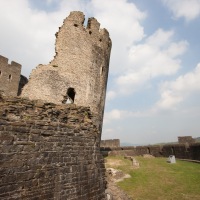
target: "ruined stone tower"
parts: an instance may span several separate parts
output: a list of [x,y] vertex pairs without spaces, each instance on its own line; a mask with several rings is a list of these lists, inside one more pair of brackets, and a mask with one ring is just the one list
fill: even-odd
[[8,64],[8,58],[1,56],[0,57],[0,91],[3,91],[4,94],[8,96],[17,96],[19,84],[21,71],[21,65],[13,61],[12,60],[11,64]]
[[65,19],[62,26],[56,34],[56,44],[55,48],[56,54],[53,60],[47,65],[40,65],[32,71],[29,82],[23,90],[22,95],[24,97],[28,97],[31,99],[39,99],[57,104],[69,103],[72,102],[77,105],[90,107],[92,112],[97,116],[96,121],[96,125],[101,129],[105,100],[106,89],[109,65],[111,46],[111,42],[108,31],[105,29],[100,29],[100,23],[94,18],[89,18],[86,29],[83,24],[85,19],[83,13],[78,11],[74,11]]

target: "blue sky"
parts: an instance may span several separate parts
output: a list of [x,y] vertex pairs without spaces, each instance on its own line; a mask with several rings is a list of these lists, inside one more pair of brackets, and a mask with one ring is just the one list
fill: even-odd
[[1,28],[0,35],[0,54],[23,65],[22,73],[28,77],[31,71],[39,64],[45,64],[52,60],[54,53],[55,35],[64,18],[68,16],[70,11],[77,10],[83,11],[87,17],[95,17],[101,24],[101,28],[107,28],[110,34],[113,44],[110,63],[110,69],[107,93],[102,139],[107,139],[118,138],[123,142],[127,142],[135,144],[150,144],[162,142],[176,141],[178,136],[190,135],[194,137],[200,136],[200,49],[199,41],[200,29],[200,0],[109,0],[17,0],[0,0],[0,24]]

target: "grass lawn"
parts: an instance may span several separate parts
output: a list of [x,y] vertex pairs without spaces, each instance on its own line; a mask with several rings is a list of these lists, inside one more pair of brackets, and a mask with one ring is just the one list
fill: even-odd
[[166,162],[166,158],[150,158],[136,157],[137,161],[141,164],[139,169],[134,169],[131,164],[131,161],[127,160],[119,156],[113,157],[110,156],[105,158],[107,159],[106,167],[110,167],[122,170],[122,171],[131,175],[131,178],[130,178],[118,183],[119,187],[123,189],[131,197],[135,200],[200,200],[200,164],[183,161],[179,161],[175,164],[170,164]]

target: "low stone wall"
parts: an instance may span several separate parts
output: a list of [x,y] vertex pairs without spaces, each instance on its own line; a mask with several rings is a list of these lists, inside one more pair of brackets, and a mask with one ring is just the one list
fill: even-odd
[[76,107],[76,105],[57,105],[17,98],[7,99],[0,97],[0,161],[0,199],[5,200],[37,200],[41,199],[56,200],[105,200],[105,188],[106,186],[104,161],[100,153],[99,140],[99,133],[92,120],[93,117],[88,107]]
[[200,160],[200,143],[192,143],[194,144],[186,145],[182,144],[168,145],[164,145],[162,149],[162,152],[163,156],[168,157],[170,155],[174,155],[177,157],[175,158],[185,159],[196,160]]
[[145,154],[150,154],[156,157],[162,157],[160,156],[169,157],[169,155],[175,155],[177,159],[178,158],[183,159],[200,160],[200,143],[194,143],[192,144],[179,144],[163,145],[159,145],[139,146],[135,147],[131,146],[129,147],[109,148],[110,147],[105,148],[101,148],[101,151],[104,156],[111,155],[131,156],[139,156]]

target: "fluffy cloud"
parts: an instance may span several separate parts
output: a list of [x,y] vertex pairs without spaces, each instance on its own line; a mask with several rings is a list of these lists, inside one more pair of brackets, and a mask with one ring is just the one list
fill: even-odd
[[[58,27],[62,25],[63,19],[68,15],[71,10],[80,10],[82,3],[78,4],[78,1],[60,1],[60,3],[57,10],[50,12],[35,8],[36,7],[32,8],[28,0],[11,0],[3,1],[5,0],[0,0],[0,22],[1,26],[0,39],[1,47],[0,54],[18,62],[23,66],[22,70],[25,75],[29,75],[30,71],[34,68],[40,63],[45,64],[49,62],[53,58],[54,54],[54,50],[55,38],[54,34],[58,31]],[[55,0],[47,0],[46,3],[50,4],[56,1]]]
[[155,33],[147,38],[142,44],[134,45],[130,48],[128,57],[129,65],[129,69],[122,75],[117,78],[117,83],[119,87],[119,92],[123,93],[128,94],[138,89],[140,85],[141,85],[150,80],[156,77],[165,75],[171,75],[176,73],[180,67],[181,62],[179,56],[183,54],[186,50],[188,45],[187,41],[181,41],[175,42],[173,39],[174,31],[165,31],[159,28]]
[[106,95],[106,101],[109,101],[115,98],[117,94],[116,93],[115,91],[108,91]]
[[191,72],[187,73],[184,75],[179,76],[175,81],[167,82],[164,83],[161,88],[161,99],[157,102],[156,107],[158,109],[172,109],[176,108],[176,106],[190,95],[195,92],[198,91],[199,93],[200,89],[200,62],[195,69]]
[[[108,1],[104,0],[93,0],[89,1],[73,0],[64,1],[46,0],[45,1],[47,7],[56,4],[56,9],[47,10],[42,10],[42,8],[37,8],[35,4],[29,4],[29,2],[34,3],[27,0],[20,0],[16,2],[15,0],[8,0],[6,1],[0,0],[1,4],[0,11],[0,18],[1,30],[0,34],[1,50],[1,54],[6,56],[19,62],[23,65],[23,70],[26,75],[30,74],[31,69],[35,67],[40,63],[46,64],[53,58],[54,52],[54,47],[55,39],[54,35],[62,24],[63,19],[73,10],[81,10],[88,16],[95,16],[101,23],[101,27],[105,27],[109,30],[113,43],[111,65],[110,64],[111,73],[124,70],[124,60],[126,60],[127,48],[133,43],[142,39],[144,36],[143,28],[139,22],[145,18],[145,13],[141,12],[134,4],[125,0],[117,0],[119,1],[112,0]],[[44,2],[41,6],[45,6]]]
[[107,123],[112,120],[118,120],[122,118],[122,112],[120,110],[116,109],[113,110],[109,112],[106,112],[104,118],[104,123]]
[[134,111],[121,110],[117,109],[114,109],[108,112],[105,112],[104,120],[104,124],[107,124],[114,121],[115,120],[120,120],[120,121],[124,119],[136,117],[137,118],[150,116],[148,115],[153,114],[149,111],[142,111],[144,112],[138,111],[134,112]]
[[145,13],[140,11],[134,4],[129,1],[125,0],[108,0],[110,1],[102,0],[91,0],[90,6],[94,16],[101,22],[101,26],[108,29],[112,40],[112,50],[111,55],[110,72],[113,74],[120,73],[126,69],[127,63],[127,59],[128,49],[132,44],[141,40],[145,36],[143,28],[140,23],[141,21],[145,19],[146,15]]
[[163,0],[164,4],[173,12],[173,14],[175,17],[176,18],[184,17],[186,21],[190,21],[195,19],[195,18],[199,17],[200,13],[200,0]]

